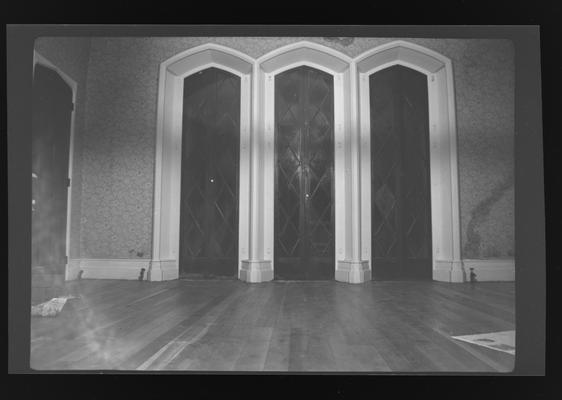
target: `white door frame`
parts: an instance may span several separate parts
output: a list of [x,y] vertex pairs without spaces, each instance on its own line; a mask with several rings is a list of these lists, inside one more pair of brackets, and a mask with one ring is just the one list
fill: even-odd
[[341,271],[353,257],[354,227],[359,225],[358,211],[353,206],[352,186],[354,159],[352,150],[354,139],[353,99],[356,90],[353,79],[352,59],[336,50],[314,43],[304,41],[291,44],[277,49],[261,57],[256,61],[258,102],[258,107],[254,110],[260,117],[256,122],[256,132],[263,132],[262,148],[258,152],[261,156],[258,170],[261,174],[258,178],[261,196],[256,192],[256,201],[260,201],[259,216],[260,223],[255,227],[260,234],[256,235],[258,252],[255,257],[261,260],[260,270],[256,272],[255,282],[273,279],[274,266],[274,220],[275,128],[274,106],[275,90],[275,76],[287,70],[304,65],[312,67],[328,73],[334,77],[334,138],[335,246],[335,275],[338,280],[349,281],[349,271]]
[[239,200],[239,279],[249,282],[261,282],[273,279],[274,241],[274,83],[276,74],[305,64],[334,76],[335,277],[337,281],[360,283],[371,279],[371,217],[369,75],[398,63],[424,73],[428,77],[432,226],[433,279],[459,283],[465,280],[460,253],[460,229],[455,109],[452,65],[448,58],[421,46],[400,40],[376,47],[353,59],[331,48],[305,41],[281,47],[255,60],[241,52],[215,44],[205,44],[173,56],[160,65],[154,195],[153,248],[149,280],[177,279],[179,272],[179,202],[181,178],[181,131],[183,100],[183,79],[190,74],[212,66],[231,72],[241,77],[240,177]]
[[369,77],[376,72],[394,65],[402,65],[413,69],[426,75],[428,84],[431,195],[433,280],[452,282],[462,282],[466,279],[462,264],[460,250],[460,237],[457,142],[452,64],[448,58],[424,47],[400,40],[382,45],[368,51],[356,58],[357,73],[359,78],[359,92],[361,155],[361,183],[362,259],[371,261],[371,191]]
[[180,218],[182,124],[183,104],[183,90],[184,78],[197,72],[212,67],[219,68],[239,76],[241,81],[239,200],[239,235],[238,264],[240,269],[241,260],[248,258],[249,235],[250,191],[250,119],[251,77],[254,65],[254,60],[242,53],[217,44],[204,44],[175,55],[160,64],[157,121],[154,196],[152,260],[150,264],[147,278],[152,281],[157,281],[175,279],[179,278],[179,240]]
[[35,67],[37,64],[50,69],[57,73],[66,84],[71,88],[72,94],[73,109],[71,113],[71,118],[69,142],[69,157],[67,178],[69,179],[70,184],[67,188],[67,212],[65,242],[65,254],[66,258],[65,273],[65,280],[69,280],[71,278],[69,269],[70,247],[70,240],[72,196],[72,183],[73,165],[74,147],[76,100],[77,89],[78,87],[77,82],[67,74],[59,67],[35,50],[33,51],[33,78],[35,71]]

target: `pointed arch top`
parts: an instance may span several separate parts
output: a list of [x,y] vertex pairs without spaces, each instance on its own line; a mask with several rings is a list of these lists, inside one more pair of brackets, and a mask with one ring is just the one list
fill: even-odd
[[369,50],[363,53],[356,58],[357,68],[360,73],[369,75],[375,72],[394,65],[402,65],[414,69],[427,75],[435,73],[444,68],[450,69],[451,65],[450,59],[432,50],[416,44],[401,40],[397,40],[377,47]]
[[34,66],[33,71],[33,76],[35,72],[35,65],[39,64],[44,67],[48,68],[58,74],[63,81],[69,86],[72,91],[73,95],[73,101],[75,101],[76,92],[77,86],[77,82],[57,66],[34,49],[33,56],[33,62]]
[[161,63],[162,70],[180,78],[183,78],[204,69],[211,67],[217,67],[223,69],[239,76],[247,75],[251,73],[255,60],[249,56],[239,51],[218,44],[210,43],[194,47],[173,56]]
[[300,65],[307,65],[322,70],[331,74],[345,72],[353,60],[346,55],[336,50],[316,43],[305,41],[302,41],[290,44],[274,50],[258,58],[257,62],[263,72],[276,74]]

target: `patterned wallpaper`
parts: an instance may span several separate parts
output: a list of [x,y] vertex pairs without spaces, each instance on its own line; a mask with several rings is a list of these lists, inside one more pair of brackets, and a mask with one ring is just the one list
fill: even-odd
[[[168,58],[191,47],[211,42],[231,47],[256,58],[280,46],[302,40],[307,40],[331,47],[353,57],[371,48],[396,39],[390,38],[231,38],[108,38],[92,38],[87,84],[88,99],[83,140],[82,181],[82,205],[80,246],[81,258],[147,258],[151,256],[153,177],[159,64]],[[500,258],[513,256],[514,244],[513,153],[514,118],[514,57],[512,43],[506,40],[470,39],[406,39],[448,56],[453,63],[456,92],[463,258]]]
[[72,182],[71,201],[70,253],[71,258],[80,258],[80,245],[82,182],[82,139],[83,135],[86,97],[86,81],[89,58],[90,44],[90,38],[66,38],[42,37],[37,39],[34,46],[36,51],[51,62],[77,82],[77,89],[75,111],[75,121]]

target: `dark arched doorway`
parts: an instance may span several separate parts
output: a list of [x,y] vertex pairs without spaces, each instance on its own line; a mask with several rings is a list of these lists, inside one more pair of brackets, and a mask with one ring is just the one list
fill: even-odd
[[427,76],[407,67],[396,65],[370,75],[371,156],[372,258],[373,279],[432,279],[430,175],[428,93]]
[[218,68],[208,68],[185,78],[184,85],[182,146],[179,265],[181,276],[202,276],[206,277],[221,276],[236,277],[238,269],[238,208],[240,125],[240,77]]
[[47,293],[41,293],[40,288],[49,288],[53,282],[63,282],[67,260],[67,252],[66,245],[67,227],[68,187],[70,183],[68,176],[72,111],[73,111],[73,90],[57,72],[37,63],[34,70],[32,116],[32,233],[33,300],[40,300],[51,295]]

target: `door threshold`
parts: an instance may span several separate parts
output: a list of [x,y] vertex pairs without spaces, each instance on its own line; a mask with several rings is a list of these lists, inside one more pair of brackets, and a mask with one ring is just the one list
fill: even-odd
[[322,282],[336,282],[336,280],[334,279],[325,279],[311,280],[313,279],[307,280],[301,280],[281,279],[274,279],[274,282],[299,283],[310,283],[317,282],[315,283]]
[[180,275],[178,279],[181,280],[237,280],[237,276],[221,276],[217,275],[199,274],[186,274],[184,275]]

